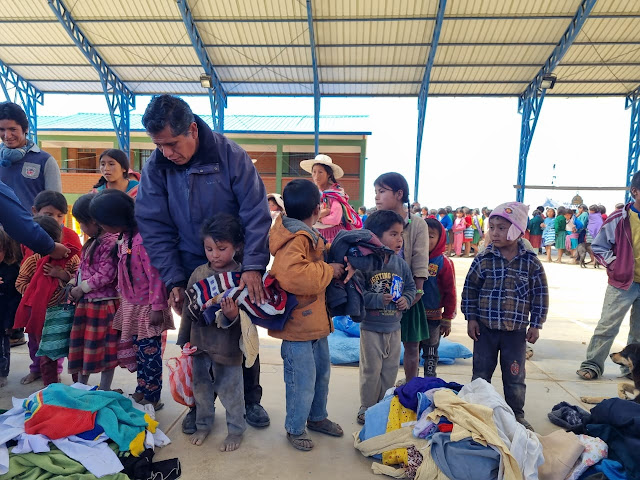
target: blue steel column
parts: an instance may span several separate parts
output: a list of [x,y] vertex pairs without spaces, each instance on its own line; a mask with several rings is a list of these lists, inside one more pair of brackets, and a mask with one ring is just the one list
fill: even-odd
[[418,201],[419,183],[421,154],[424,126],[429,89],[431,72],[433,67],[443,21],[447,0],[440,0],[439,2],[435,25],[434,27],[430,49],[418,99],[418,123],[417,138],[416,157],[415,178],[414,201]]
[[[625,109],[631,109],[630,133],[629,140],[629,147],[627,173],[626,186],[630,187],[633,176],[638,170],[638,164],[640,157],[640,86],[626,97],[625,102]],[[626,191],[626,200],[628,203],[632,199],[630,191]]]
[[[43,104],[43,93],[22,77],[16,72],[0,60],[0,86],[1,86],[7,101],[11,101],[22,106],[26,114],[28,121],[28,137],[37,144],[37,104]],[[9,90],[13,90],[13,97],[12,99]]]
[[560,40],[543,66],[519,98],[518,111],[522,114],[520,146],[518,166],[516,200],[523,203],[526,178],[527,159],[533,136],[546,90],[541,88],[543,77],[553,72],[574,41],[597,0],[583,0],[578,10]]
[[129,154],[130,148],[130,109],[135,108],[135,95],[122,81],[99,54],[77,24],[62,0],[47,0],[50,7],[72,40],[99,74],[100,79],[120,148]]
[[320,106],[321,96],[320,98],[319,81],[318,68],[315,38],[313,21],[311,0],[307,0],[307,18],[310,41],[311,52],[313,73],[314,95],[314,147],[315,155],[318,155],[319,151],[319,126]]
[[190,38],[195,51],[206,74],[210,76],[212,80],[212,88],[207,89],[209,96],[212,113],[213,126],[215,131],[222,133],[224,130],[224,109],[227,105],[227,95],[217,74],[213,64],[207,52],[203,41],[197,27],[187,0],[176,0],[188,34]]

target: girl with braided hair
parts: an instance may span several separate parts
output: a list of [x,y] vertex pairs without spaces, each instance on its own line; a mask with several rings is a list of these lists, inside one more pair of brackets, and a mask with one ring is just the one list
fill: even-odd
[[418,375],[420,356],[420,342],[429,338],[429,330],[425,308],[421,300],[424,282],[429,276],[429,237],[427,223],[418,215],[410,214],[411,208],[408,183],[404,176],[395,172],[389,172],[378,177],[374,182],[375,192],[375,201],[377,210],[390,210],[398,213],[403,220],[403,246],[399,254],[407,263],[411,269],[416,288],[416,296],[408,311],[404,311],[401,323],[401,339],[405,348],[404,361],[404,369],[406,382]]
[[119,235],[115,246],[118,256],[118,287],[121,297],[121,303],[113,323],[113,328],[120,331],[122,340],[130,338],[133,342],[136,355],[138,384],[132,399],[141,404],[152,404],[157,411],[163,406],[160,400],[162,385],[162,358],[161,337],[163,330],[175,329],[168,305],[168,299],[166,289],[156,268],[152,266],[140,236],[134,214],[134,200],[121,190],[109,189],[98,193],[90,205],[90,214],[105,232]]

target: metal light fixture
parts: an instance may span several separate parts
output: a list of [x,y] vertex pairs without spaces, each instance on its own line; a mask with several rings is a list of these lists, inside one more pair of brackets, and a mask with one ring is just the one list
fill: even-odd
[[212,76],[205,73],[200,75],[200,83],[203,88],[212,88]]
[[556,83],[557,77],[555,74],[547,74],[542,77],[542,79],[540,87],[542,89],[552,89]]

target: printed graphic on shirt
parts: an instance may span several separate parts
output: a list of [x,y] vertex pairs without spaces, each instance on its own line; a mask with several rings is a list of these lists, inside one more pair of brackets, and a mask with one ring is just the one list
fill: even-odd
[[429,277],[434,277],[437,275],[439,268],[438,264],[430,263],[428,269],[428,273]]
[[22,175],[27,178],[33,179],[37,179],[39,177],[41,165],[28,162],[24,162],[22,169]]

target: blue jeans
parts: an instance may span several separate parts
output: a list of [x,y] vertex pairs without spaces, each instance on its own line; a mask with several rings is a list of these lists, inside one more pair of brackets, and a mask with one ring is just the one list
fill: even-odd
[[286,389],[286,409],[285,430],[292,435],[301,435],[305,430],[307,420],[315,422],[326,419],[328,415],[326,408],[330,375],[330,361],[328,341],[326,337],[318,340],[300,342],[283,340],[281,347],[281,356],[283,360],[284,372],[284,378]]
[[[631,308],[630,327],[627,344],[640,343],[640,284],[634,282],[627,291],[608,285],[605,294],[601,316],[588,346],[586,360],[582,363],[580,368],[586,368],[601,376],[604,370],[604,364],[619,331],[622,321],[627,313]],[[622,374],[626,375],[630,370],[626,367],[621,367]]]

